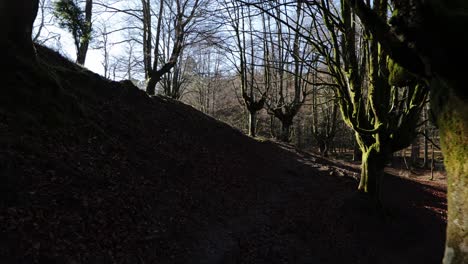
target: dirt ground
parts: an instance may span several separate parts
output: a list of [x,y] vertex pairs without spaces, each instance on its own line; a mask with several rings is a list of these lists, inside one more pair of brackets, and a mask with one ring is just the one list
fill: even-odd
[[[444,186],[425,181],[421,178],[385,176],[383,193],[383,209],[376,210],[374,204],[356,191],[357,165],[319,158],[313,154],[299,151],[290,146],[270,141],[258,141],[181,103],[160,97],[150,98],[129,84],[112,82],[78,68],[51,51],[39,48],[40,57],[51,65],[51,69],[61,81],[61,90],[53,96],[79,103],[79,110],[63,108],[62,118],[50,123],[50,117],[57,115],[40,99],[34,100],[23,94],[10,93],[11,89],[35,89],[41,92],[49,82],[24,75],[14,69],[2,79],[5,86],[0,95],[5,101],[0,107],[0,263],[299,263],[440,263],[443,255],[446,219],[446,192]],[[19,103],[9,105],[7,100]],[[56,100],[58,107],[65,107]]]
[[[420,166],[410,166],[405,164],[401,157],[395,157],[387,166],[385,169],[385,172],[390,175],[399,177],[418,182],[422,184],[433,186],[442,190],[446,190],[447,186],[447,176],[446,171],[442,168],[435,168],[432,173],[430,168],[423,168]],[[349,158],[345,160],[343,155],[333,155],[328,161],[333,163],[337,166],[350,171],[351,172],[358,174],[360,169],[360,161],[353,162]]]

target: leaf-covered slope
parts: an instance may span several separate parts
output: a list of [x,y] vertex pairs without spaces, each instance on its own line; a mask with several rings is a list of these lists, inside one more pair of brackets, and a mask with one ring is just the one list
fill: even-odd
[[[442,256],[444,224],[443,215],[436,215],[425,207],[430,206],[444,211],[444,193],[397,179],[388,179],[387,202],[390,216],[384,217],[363,199],[355,195],[356,181],[350,177],[330,176],[331,166],[317,163],[318,158],[269,142],[258,142],[184,104],[161,97],[151,98],[128,82],[112,82],[79,67],[46,48],[38,47],[39,65],[16,63],[3,74],[0,107],[0,263],[354,263],[439,263]],[[398,189],[398,197],[392,193]]]

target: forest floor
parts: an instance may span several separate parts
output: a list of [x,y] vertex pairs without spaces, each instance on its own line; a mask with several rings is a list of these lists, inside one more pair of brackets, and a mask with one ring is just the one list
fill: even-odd
[[384,182],[383,209],[377,210],[372,202],[357,192],[357,169],[355,165],[321,158],[313,154],[296,150],[291,146],[270,141],[258,141],[181,103],[161,97],[151,97],[126,82],[111,82],[76,66],[51,51],[38,47],[39,55],[50,75],[43,76],[35,69],[19,64],[3,73],[0,93],[0,263],[298,263],[440,263],[443,255],[446,219],[446,192],[443,185],[437,186],[421,180],[387,175]]
[[[414,166],[408,165],[402,158],[397,156],[385,167],[385,173],[391,176],[395,176],[418,182],[422,184],[432,186],[437,189],[446,191],[447,187],[447,175],[442,163],[436,167],[432,173],[430,168],[424,168],[418,165]],[[353,175],[359,174],[361,162],[359,161],[353,161],[349,158],[353,155],[349,153],[344,155],[340,153],[341,154],[332,154],[330,159],[325,159],[335,166],[347,171]]]

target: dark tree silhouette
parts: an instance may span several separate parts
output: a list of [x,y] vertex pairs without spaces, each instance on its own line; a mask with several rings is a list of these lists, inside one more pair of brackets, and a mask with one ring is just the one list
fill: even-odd
[[17,0],[13,1],[0,1],[0,27],[4,30],[0,36],[0,43],[2,50],[7,45],[13,44],[19,51],[27,56],[35,56],[34,48],[31,37],[33,25],[38,10],[39,0]]

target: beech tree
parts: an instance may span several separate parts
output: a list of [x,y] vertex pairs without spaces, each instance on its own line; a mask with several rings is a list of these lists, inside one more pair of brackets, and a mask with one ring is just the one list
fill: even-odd
[[233,33],[232,35],[235,48],[230,49],[230,54],[234,57],[233,62],[240,79],[240,89],[243,102],[248,112],[248,134],[255,138],[257,130],[256,126],[257,120],[257,113],[263,109],[265,103],[267,91],[261,91],[256,78],[256,58],[255,54],[259,52],[255,50],[254,39],[254,34],[253,17],[250,8],[241,4],[234,0],[223,2],[228,22]]
[[220,52],[213,48],[205,47],[201,47],[193,52],[193,58],[189,61],[185,62],[185,64],[192,64],[192,81],[190,85],[192,89],[192,97],[195,101],[194,105],[196,105],[199,110],[214,117],[216,114],[216,110],[219,109],[218,102],[219,104],[218,94],[223,87],[221,84],[222,75],[221,70],[221,63],[224,54],[220,54]]
[[311,98],[312,116],[311,121],[311,133],[318,145],[320,154],[325,157],[327,157],[336,134],[338,122],[339,105],[334,92],[328,87],[314,86],[316,87],[312,87]]
[[82,10],[79,4],[76,0],[59,0],[54,3],[54,16],[59,20],[59,24],[61,27],[66,29],[72,34],[76,51],[76,62],[84,66],[89,45],[92,37],[92,14],[93,0],[86,0],[84,10]]
[[465,73],[461,71],[460,65],[465,65],[468,60],[468,53],[464,52],[468,44],[468,37],[466,30],[468,23],[468,2],[455,0],[447,1],[392,1],[394,5],[394,11],[390,20],[390,24],[362,0],[346,0],[354,9],[365,26],[379,42],[383,50],[403,68],[422,79],[431,89],[431,111],[439,128],[444,161],[448,176],[448,213],[446,247],[444,259],[444,263],[468,263],[468,167],[466,162],[468,158],[468,98],[466,94],[466,82]]
[[[266,101],[268,112],[281,121],[281,132],[279,136],[280,141],[290,142],[291,128],[295,117],[304,103],[307,97],[309,85],[308,80],[311,74],[312,68],[303,61],[314,61],[314,55],[307,43],[300,36],[302,29],[300,25],[305,21],[301,1],[298,2],[289,10],[288,6],[281,10],[282,6],[272,1],[268,5],[275,13],[275,32],[272,32],[270,23],[264,31],[269,31],[270,38],[268,42],[271,46],[270,55],[266,62],[266,66],[272,78],[268,81],[267,85],[271,85],[275,88],[268,88],[276,93],[274,96],[269,96],[269,100]],[[286,20],[294,25],[293,27],[285,27],[278,18],[285,17]],[[294,13],[293,18],[290,13]],[[274,34],[278,38],[273,38]]]
[[[329,57],[328,62],[329,69],[332,73],[338,86],[336,90],[343,119],[356,133],[356,139],[362,152],[361,178],[358,189],[379,199],[382,181],[384,175],[383,170],[392,153],[408,146],[416,136],[416,125],[427,94],[426,86],[417,79],[405,74],[405,79],[395,75],[402,73],[397,71],[398,64],[388,59],[387,54],[380,48],[378,43],[371,37],[362,38],[360,47],[356,45],[357,38],[356,21],[349,5],[342,1],[340,17],[334,17],[330,2],[323,1],[319,7],[326,27],[331,36],[330,40],[333,48],[333,55]],[[386,0],[373,0],[373,9],[382,19],[386,19],[388,5]],[[361,61],[358,56],[359,48],[362,50],[360,54]],[[337,28],[341,23],[342,29]],[[368,33],[364,31],[364,36]]]
[[[176,64],[185,47],[187,35],[190,30],[191,24],[196,18],[201,2],[200,0],[178,0],[169,2],[167,11],[165,11],[165,0],[159,0],[159,15],[156,28],[155,47],[152,47],[152,41],[153,37],[151,32],[152,24],[151,20],[152,12],[150,0],[142,0],[143,12],[143,41],[145,73],[147,81],[146,92],[151,95],[154,95],[156,90],[156,84],[161,80],[163,75],[169,72]],[[169,34],[173,31],[172,48],[169,56],[162,61],[161,58],[162,54],[160,46],[162,25],[164,16],[164,12],[167,12],[168,23],[173,27],[171,31],[165,32]],[[152,50],[154,52],[153,59],[151,55]],[[179,94],[172,91],[171,94]]]
[[[364,193],[368,193],[379,202],[380,198],[382,181],[384,174],[383,170],[392,153],[408,146],[416,136],[416,125],[428,91],[425,84],[405,72],[399,71],[398,64],[388,58],[387,53],[380,48],[378,42],[369,35],[367,31],[358,32],[358,23],[350,7],[346,1],[342,1],[339,8],[330,1],[323,0],[319,3],[307,5],[310,11],[320,15],[322,21],[316,21],[315,27],[319,27],[321,22],[327,30],[323,34],[317,33],[308,37],[322,53],[336,84],[335,89],[341,113],[345,123],[355,131],[356,140],[362,153],[361,177],[358,189]],[[386,19],[388,4],[385,0],[374,0],[372,6],[375,13],[379,15],[382,19]]]
[[[379,43],[366,31],[359,31],[358,22],[347,1],[341,1],[338,6],[334,1],[322,0],[305,2],[303,11],[308,14],[309,24],[292,24],[293,19],[283,18],[258,4],[253,4],[275,18],[281,20],[282,24],[299,33],[315,50],[321,54],[321,62],[325,64],[335,83],[334,87],[342,117],[346,124],[354,130],[359,147],[362,153],[361,175],[358,190],[369,194],[379,204],[381,187],[384,167],[392,153],[408,146],[416,136],[416,122],[428,92],[426,85],[417,78],[402,70],[397,63],[390,59],[385,51],[379,48]],[[374,0],[372,6],[373,12],[379,15],[381,19],[386,19],[388,10],[388,3],[384,0]],[[282,5],[291,5],[288,1]],[[282,15],[288,15],[284,11]]]

